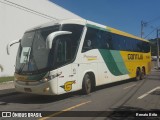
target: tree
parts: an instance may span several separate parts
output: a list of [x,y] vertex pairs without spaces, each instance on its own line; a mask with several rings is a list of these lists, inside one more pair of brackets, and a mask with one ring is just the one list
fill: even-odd
[[157,38],[153,39],[150,40],[151,50],[151,54],[152,56],[156,56],[157,54]]

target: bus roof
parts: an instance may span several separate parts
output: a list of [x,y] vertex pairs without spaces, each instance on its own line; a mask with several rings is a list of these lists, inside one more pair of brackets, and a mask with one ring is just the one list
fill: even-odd
[[72,24],[70,23],[75,24],[79,24],[88,26],[98,29],[106,31],[117,34],[128,37],[144,41],[149,42],[148,40],[135,36],[126,32],[124,32],[120,30],[110,27],[100,24],[87,20],[83,19],[65,19],[61,20],[57,20],[46,23],[39,26],[37,26],[26,31],[30,31],[41,28],[52,26],[56,24]]
[[70,23],[74,24],[78,24],[85,25],[86,24],[86,20],[82,19],[64,19],[60,20],[56,20],[42,24],[38,26],[36,26],[32,28],[27,30],[27,31],[25,32],[34,30],[47,27],[52,26],[58,24],[56,25],[61,24],[72,24]]

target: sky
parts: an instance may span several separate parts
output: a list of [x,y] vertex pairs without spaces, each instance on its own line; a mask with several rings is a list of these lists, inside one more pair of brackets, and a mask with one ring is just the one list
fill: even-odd
[[147,39],[151,39],[156,37],[156,29],[160,27],[160,0],[49,0],[56,4],[76,14],[85,19],[93,21],[104,25],[118,29],[132,34],[140,37],[141,33],[141,21],[144,21],[145,25],[143,31],[144,32],[143,37]]

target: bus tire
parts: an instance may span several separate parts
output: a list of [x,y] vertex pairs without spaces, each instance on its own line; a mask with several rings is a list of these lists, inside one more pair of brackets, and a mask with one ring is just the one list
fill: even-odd
[[141,74],[141,79],[140,77],[141,80],[145,78],[145,69],[146,68],[142,67]]
[[141,80],[141,72],[140,68],[137,68],[136,71],[136,78],[135,78],[137,81]]
[[85,74],[84,79],[83,77],[82,90],[83,94],[89,94],[91,91],[92,85],[91,80],[89,74]]

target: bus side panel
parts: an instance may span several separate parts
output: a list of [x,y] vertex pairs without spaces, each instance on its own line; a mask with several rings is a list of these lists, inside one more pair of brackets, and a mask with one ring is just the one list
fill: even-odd
[[98,68],[99,53],[96,49],[92,49],[94,50],[90,50],[82,53],[79,55],[78,63],[79,61],[79,68],[78,68],[79,70],[78,77],[80,85],[79,87],[83,88],[82,87],[83,79],[85,74],[89,72],[92,72],[94,74],[96,82],[95,80],[96,84],[99,79]]
[[58,78],[58,85],[57,83],[58,89],[58,94],[61,94],[75,91],[79,90],[78,86],[79,82],[77,76],[78,78],[78,68],[77,70],[78,66],[77,68],[75,63],[74,66],[72,62],[71,64],[66,65],[61,67],[57,69],[57,73],[62,73],[58,76],[57,80]]
[[122,57],[124,58],[122,59],[126,62],[124,62],[130,74],[129,73],[130,78],[132,78],[136,77],[136,71],[137,67],[140,67],[141,70],[143,66],[144,68],[145,66],[145,70],[146,74],[149,74],[151,70],[151,54],[149,53],[131,52],[122,51],[120,52]]
[[[101,50],[96,49],[92,49],[82,54],[82,59],[83,67],[80,67],[80,73],[81,73],[85,74],[87,70],[88,71],[94,71],[94,73],[96,77],[96,86],[105,84],[118,81],[123,80],[130,78],[128,75],[129,73],[126,68],[123,60],[121,56],[119,51],[113,51],[101,49]],[[97,62],[97,66],[96,68],[96,64]],[[82,76],[84,76],[83,74]]]
[[103,84],[110,83],[118,81],[127,79],[129,78],[128,73],[129,73],[125,65],[121,55],[120,52],[121,51],[112,50],[100,49],[98,50],[100,55],[99,56],[99,61],[98,66],[99,70],[98,71],[100,76],[104,76],[103,81],[101,80],[103,79],[100,79],[97,85],[101,85]]

